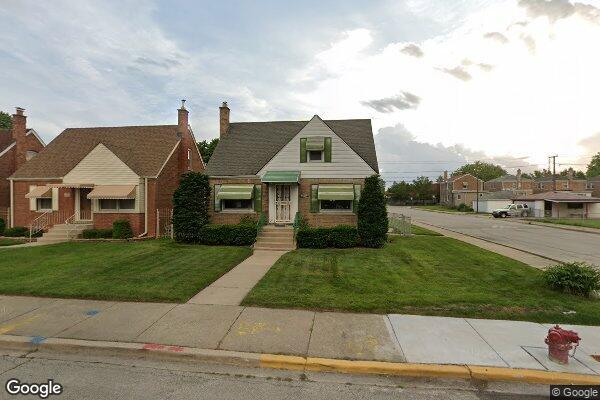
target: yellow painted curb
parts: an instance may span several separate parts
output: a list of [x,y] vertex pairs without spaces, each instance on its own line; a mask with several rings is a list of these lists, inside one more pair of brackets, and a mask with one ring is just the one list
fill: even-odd
[[307,358],[306,370],[315,371],[330,371],[350,373],[377,374],[404,376],[414,376],[442,377],[451,378],[470,379],[470,374],[469,370],[466,366],[452,365],[417,364],[368,361],[357,361],[315,358]]
[[530,383],[549,384],[596,385],[600,384],[600,376],[586,375],[582,374],[566,373],[547,371],[522,369],[500,368],[490,367],[468,366],[471,373],[472,378],[489,381],[518,381]]
[[305,370],[306,358],[297,356],[274,355],[270,354],[261,354],[259,362],[260,367],[280,369],[295,370]]

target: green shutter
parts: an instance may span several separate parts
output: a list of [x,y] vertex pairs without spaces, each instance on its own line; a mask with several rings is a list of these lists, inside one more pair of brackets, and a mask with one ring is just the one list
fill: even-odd
[[214,195],[214,211],[216,212],[220,212],[221,210],[221,201],[218,197],[218,193],[220,189],[220,185],[214,185],[213,191]]
[[255,212],[259,213],[262,212],[262,186],[260,185],[255,185],[254,190],[254,208]]
[[311,189],[310,208],[310,212],[313,213],[318,213],[319,211],[318,189],[318,185],[311,185]]
[[325,137],[324,150],[325,153],[324,156],[324,162],[329,163],[332,161],[332,141],[331,137]]
[[301,138],[300,141],[300,163],[306,163],[307,161],[307,149],[306,147],[307,143],[307,139],[305,138]]
[[353,208],[353,212],[357,214],[359,201],[360,200],[361,190],[361,185],[354,185],[354,193]]

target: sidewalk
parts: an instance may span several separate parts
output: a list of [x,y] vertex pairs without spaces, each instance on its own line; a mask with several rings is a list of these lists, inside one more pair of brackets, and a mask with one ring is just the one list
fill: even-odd
[[94,341],[140,344],[140,349],[157,345],[182,346],[209,351],[219,350],[248,353],[275,354],[325,359],[380,361],[398,363],[443,364],[532,369],[530,370],[565,372],[597,376],[600,383],[600,361],[594,360],[593,355],[600,355],[600,327],[578,326],[564,326],[578,331],[583,341],[567,367],[548,361],[544,339],[550,325],[526,322],[400,315],[355,314],[272,309],[219,305],[134,303],[1,296],[0,301],[0,344],[18,337],[35,345],[61,338]]

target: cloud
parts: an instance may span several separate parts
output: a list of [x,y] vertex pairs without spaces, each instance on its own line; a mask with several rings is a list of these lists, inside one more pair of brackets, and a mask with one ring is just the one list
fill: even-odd
[[547,17],[550,22],[555,22],[561,19],[567,18],[575,14],[587,19],[592,22],[596,23],[600,23],[600,9],[588,4],[576,3],[572,3],[567,0],[519,0],[519,5],[526,9],[527,15],[533,18]]
[[484,38],[494,40],[500,43],[505,44],[509,42],[508,38],[503,34],[499,32],[488,32],[484,34]]
[[600,152],[600,131],[595,134],[591,136],[582,139],[577,143],[585,149],[586,153],[590,154],[594,154]]
[[464,68],[460,66],[456,66],[458,67],[450,68],[439,68],[440,71],[444,72],[453,76],[458,79],[462,80],[463,81],[468,81],[472,79],[472,75]]
[[372,108],[381,113],[390,113],[399,110],[416,109],[419,105],[421,101],[420,97],[409,92],[404,91],[395,96],[380,99],[360,102],[364,105]]
[[401,52],[414,57],[421,58],[424,56],[424,53],[420,47],[414,44],[410,44],[401,49]]
[[481,69],[486,72],[489,72],[493,70],[494,68],[494,66],[490,64],[484,63],[478,63],[477,66]]
[[536,52],[536,44],[535,40],[529,35],[523,34],[519,37],[524,43],[528,49],[528,50],[531,54],[535,54]]

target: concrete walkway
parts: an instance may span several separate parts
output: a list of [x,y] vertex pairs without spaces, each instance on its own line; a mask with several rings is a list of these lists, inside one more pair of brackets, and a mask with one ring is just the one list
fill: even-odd
[[188,304],[232,305],[239,305],[252,288],[256,285],[280,257],[288,251],[255,250],[252,256],[248,258],[189,300]]
[[361,314],[256,308],[225,305],[134,303],[2,296],[0,300],[0,343],[17,335],[32,343],[42,343],[50,338],[66,338],[92,341],[140,343],[145,346],[166,345],[177,351],[177,346],[212,350],[291,355],[309,357],[432,364],[446,364],[491,366],[600,375],[600,362],[593,359],[592,355],[600,355],[600,327],[582,326],[564,326],[579,332],[582,342],[567,367],[549,361],[544,340],[551,325],[527,322],[420,316],[395,314],[389,315]]

